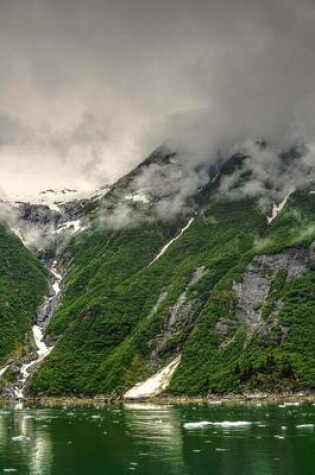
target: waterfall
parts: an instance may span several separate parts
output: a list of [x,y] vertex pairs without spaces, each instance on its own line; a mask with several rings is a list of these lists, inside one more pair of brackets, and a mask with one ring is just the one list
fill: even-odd
[[[57,261],[53,261],[50,270],[51,279],[50,284],[52,294],[47,300],[47,297],[42,307],[44,312],[44,319],[40,319],[40,312],[36,315],[36,320],[32,327],[32,335],[36,347],[37,357],[36,359],[22,365],[20,369],[20,376],[17,384],[14,388],[14,394],[17,399],[24,399],[24,392],[27,381],[32,372],[31,370],[48,356],[52,350],[53,346],[47,346],[44,340],[44,331],[55,309],[60,291],[60,283],[62,279],[62,275],[57,271]],[[47,305],[48,307],[48,313],[47,310]]]

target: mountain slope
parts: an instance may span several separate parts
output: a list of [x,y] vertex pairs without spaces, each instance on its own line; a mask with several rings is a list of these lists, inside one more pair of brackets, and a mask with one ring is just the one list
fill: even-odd
[[214,288],[204,311],[188,340],[183,352],[181,364],[172,381],[168,391],[174,394],[198,394],[252,391],[258,390],[277,391],[291,390],[295,391],[314,389],[315,373],[314,374],[315,344],[314,334],[315,326],[314,312],[315,306],[314,275],[314,229],[311,233],[303,231],[308,229],[315,212],[315,201],[313,196],[300,194],[292,196],[284,213],[265,236],[259,240],[251,251],[251,258],[241,272],[237,269],[232,269]]
[[1,330],[0,335],[0,364],[3,365],[6,359],[22,351],[26,342],[25,337],[29,330],[31,325],[32,318],[47,289],[47,274],[44,268],[33,254],[24,247],[18,238],[5,227],[0,224],[0,326]]
[[[271,212],[260,204],[267,197],[259,195],[248,196],[240,191],[251,178],[244,155],[235,155],[218,170],[214,166],[192,172],[181,168],[176,155],[161,148],[110,189],[108,193],[79,205],[87,227],[57,247],[59,265],[64,276],[61,301],[47,330],[47,340],[56,347],[32,377],[28,389],[31,395],[83,395],[110,394],[119,396],[164,368],[173,367],[170,384],[162,387],[170,394],[206,395],[210,393],[238,393],[257,390],[278,391],[313,389],[315,353],[314,284],[315,197],[310,188],[294,191],[274,208],[272,219],[267,219]],[[235,177],[232,193],[225,191],[223,184]],[[189,190],[185,195],[181,194],[183,188]]]

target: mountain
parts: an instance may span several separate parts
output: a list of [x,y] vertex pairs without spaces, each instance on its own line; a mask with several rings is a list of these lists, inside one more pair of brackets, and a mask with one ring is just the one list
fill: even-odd
[[[314,224],[315,198],[310,181],[275,202],[265,199],[272,195],[268,182],[264,191],[257,194],[241,192],[253,178],[246,165],[248,157],[237,153],[223,164],[186,169],[177,154],[161,147],[134,170],[111,187],[89,199],[61,204],[55,214],[47,210],[40,222],[40,239],[32,244],[34,252],[49,265],[53,262],[63,276],[59,301],[45,332],[45,340],[52,350],[31,375],[25,391],[31,396],[96,395],[124,396],[131,398],[166,393],[170,395],[200,395],[265,391],[277,392],[313,390],[315,378],[315,321],[314,317],[315,299],[315,229]],[[44,267],[10,234],[10,243],[25,253],[33,264],[34,309],[45,290]],[[24,204],[18,221],[20,226],[38,226],[36,207]],[[281,156],[284,171],[295,164],[299,154],[291,152]],[[15,339],[10,337],[10,350],[3,351],[3,357],[13,349]],[[226,183],[232,183],[230,191],[225,187]],[[6,280],[8,287],[15,280]]]
[[13,359],[24,352],[24,347],[29,345],[27,335],[35,312],[47,290],[47,272],[45,268],[31,252],[25,248],[21,242],[7,227],[0,225],[0,323],[1,330],[0,333],[0,365],[9,358]]

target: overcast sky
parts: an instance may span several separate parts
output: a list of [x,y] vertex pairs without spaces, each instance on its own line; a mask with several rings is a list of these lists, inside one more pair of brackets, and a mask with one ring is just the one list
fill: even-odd
[[315,0],[39,0],[0,0],[0,189],[9,195],[18,191],[20,195],[50,187],[68,186],[89,189],[113,180],[130,169],[154,148],[164,142],[183,152],[184,158],[192,163],[215,155],[218,149],[226,149],[245,140],[262,137],[280,143],[292,140],[311,142],[314,135],[315,99]]

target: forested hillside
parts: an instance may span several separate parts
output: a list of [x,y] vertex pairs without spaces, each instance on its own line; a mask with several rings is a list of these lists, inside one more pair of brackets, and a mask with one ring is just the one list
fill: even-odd
[[[232,198],[220,192],[220,180],[212,181],[195,198],[193,212],[181,212],[166,220],[136,220],[133,224],[116,230],[95,225],[73,239],[63,252],[62,261],[66,274],[64,282],[62,302],[48,329],[49,340],[57,343],[49,358],[33,377],[29,389],[32,394],[61,395],[122,394],[136,383],[155,373],[180,355],[181,361],[167,390],[171,394],[205,395],[211,393],[239,392],[258,390],[274,391],[312,389],[314,385],[314,337],[315,332],[314,305],[314,256],[312,243],[314,236],[315,196],[306,190],[293,192],[278,216],[268,224],[265,213],[255,197]],[[223,169],[225,175],[233,173],[235,166],[242,167],[242,159],[238,156]],[[121,188],[130,186],[130,176],[110,193],[111,199],[119,200]],[[241,175],[238,185],[248,177]],[[162,247],[173,239],[169,247]]]
[[16,356],[23,352],[23,348],[27,341],[27,336],[29,333],[32,319],[47,289],[47,272],[43,266],[35,256],[28,250],[24,246],[20,240],[10,231],[4,225],[0,225],[0,361],[1,365],[5,362],[8,357]]

